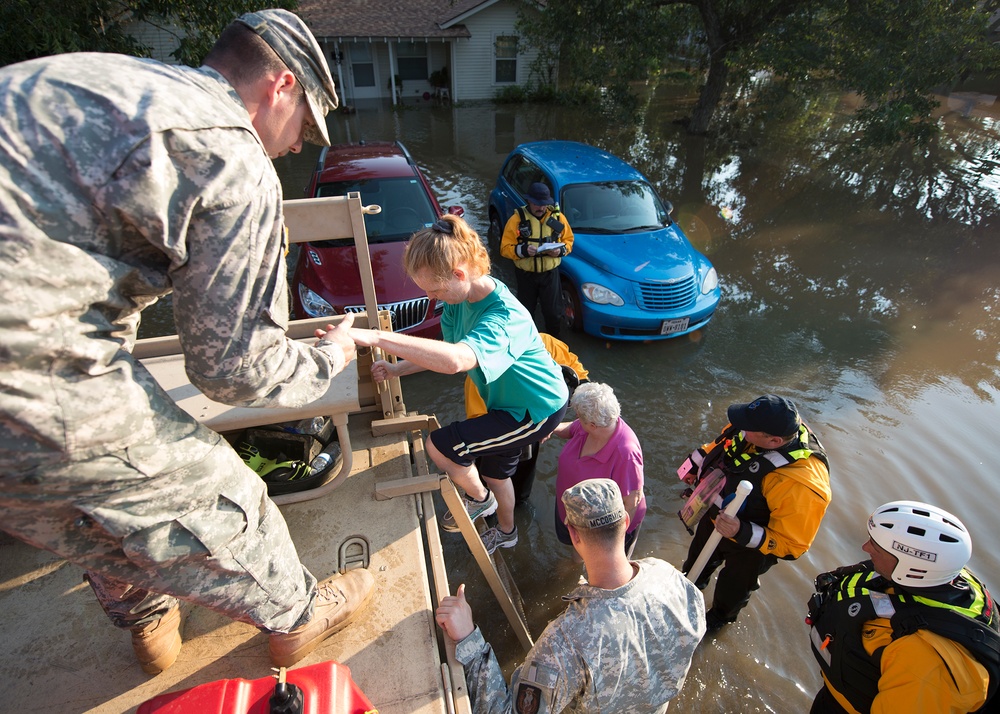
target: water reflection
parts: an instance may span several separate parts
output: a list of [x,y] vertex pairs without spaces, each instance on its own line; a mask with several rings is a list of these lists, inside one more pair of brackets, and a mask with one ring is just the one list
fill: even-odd
[[[819,684],[802,618],[815,573],[862,559],[864,519],[875,505],[897,498],[923,498],[954,512],[973,530],[973,569],[1000,591],[1000,555],[989,546],[1000,488],[994,474],[1000,453],[994,427],[1000,390],[1000,243],[996,239],[1000,174],[997,107],[979,104],[966,116],[966,101],[942,108],[943,134],[917,155],[902,149],[879,155],[864,151],[843,131],[852,99],[833,94],[809,101],[776,93],[766,123],[738,109],[716,138],[688,137],[676,123],[696,98],[687,87],[653,86],[636,124],[601,117],[588,108],[417,105],[400,111],[357,102],[357,113],[330,118],[333,141],[401,139],[427,174],[442,205],[461,204],[470,223],[485,237],[487,197],[504,156],[520,141],[574,138],[606,149],[634,163],[675,206],[678,221],[719,270],[724,296],[712,325],[699,334],[651,344],[607,343],[585,336],[563,335],[596,379],[612,384],[645,451],[649,508],[636,553],[681,563],[690,538],[676,518],[680,491],[673,469],[692,447],[713,437],[724,422],[727,405],[771,390],[794,398],[830,453],[835,497],[813,549],[796,563],[783,563],[771,571],[739,621],[702,645],[677,711],[804,712]],[[557,447],[543,446],[531,507],[517,511],[521,544],[506,555],[520,586],[535,635],[562,606],[558,596],[572,588],[579,573],[552,531]],[[463,545],[445,536],[453,584],[466,581],[477,617],[509,670],[519,658],[518,647]],[[423,373],[403,381],[408,408],[437,414],[443,424],[462,415],[461,379]],[[318,149],[276,160],[287,197],[300,197],[318,155]],[[498,276],[512,283],[510,265],[494,256]]]

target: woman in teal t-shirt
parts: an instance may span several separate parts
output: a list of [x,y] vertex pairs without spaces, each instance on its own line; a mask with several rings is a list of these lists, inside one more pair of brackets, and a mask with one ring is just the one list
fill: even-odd
[[[394,363],[379,360],[372,365],[373,379],[380,381],[429,369],[444,374],[468,373],[488,407],[486,415],[455,422],[431,433],[426,449],[434,463],[465,491],[465,506],[471,518],[497,513],[498,525],[483,533],[483,541],[490,554],[498,547],[512,547],[518,542],[513,517],[515,494],[509,478],[514,474],[522,447],[542,440],[556,428],[566,411],[568,392],[559,367],[547,352],[530,315],[503,284],[490,276],[490,259],[477,233],[463,219],[446,214],[431,227],[413,234],[404,254],[404,267],[411,279],[431,297],[445,304],[441,322],[444,342],[399,333],[351,328],[350,333],[357,345],[377,347],[402,359]],[[459,530],[449,512],[442,521],[444,530]]]

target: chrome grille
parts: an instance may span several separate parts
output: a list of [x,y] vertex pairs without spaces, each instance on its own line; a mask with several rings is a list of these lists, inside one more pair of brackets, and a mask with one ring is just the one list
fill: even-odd
[[[393,331],[403,331],[417,326],[425,320],[429,304],[429,298],[424,297],[412,300],[389,304],[379,304],[379,310],[388,310],[391,316]],[[343,308],[345,312],[359,313],[365,311],[365,305],[356,305]]]
[[670,283],[637,283],[637,295],[639,299],[639,306],[644,309],[656,311],[669,311],[681,309],[693,303],[696,297],[697,289],[694,276],[693,275]]

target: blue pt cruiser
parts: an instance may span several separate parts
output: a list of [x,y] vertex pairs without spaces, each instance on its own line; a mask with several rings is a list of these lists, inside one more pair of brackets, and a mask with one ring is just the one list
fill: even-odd
[[520,144],[506,159],[489,200],[490,240],[498,243],[507,220],[525,202],[524,196],[532,182],[547,184],[576,236],[572,251],[559,266],[566,323],[572,328],[603,339],[646,340],[675,337],[702,328],[709,322],[721,297],[717,273],[711,263],[693,247],[671,216],[672,204],[662,201],[646,177],[630,165],[610,153],[582,143],[567,141],[545,141]]

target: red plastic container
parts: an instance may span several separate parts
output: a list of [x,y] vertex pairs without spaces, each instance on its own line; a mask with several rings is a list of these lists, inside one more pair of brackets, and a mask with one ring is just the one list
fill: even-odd
[[[148,700],[139,706],[136,714],[269,714],[269,705],[277,680],[272,676],[254,680],[237,679],[221,680],[200,685],[180,692],[166,693]],[[303,693],[302,714],[377,714],[377,710],[353,681],[348,666],[329,661],[287,671],[286,681],[299,687]]]

